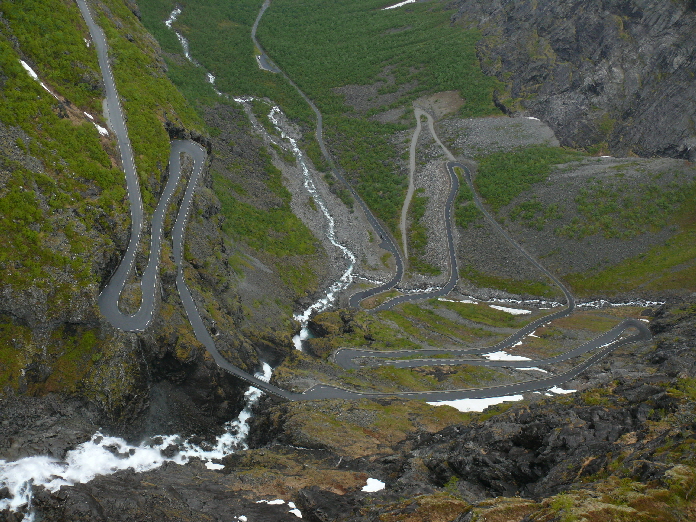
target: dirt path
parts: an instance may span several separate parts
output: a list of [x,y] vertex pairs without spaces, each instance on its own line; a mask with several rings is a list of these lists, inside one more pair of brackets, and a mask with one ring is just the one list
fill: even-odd
[[400,227],[404,256],[404,260],[408,259],[407,233],[406,226],[408,210],[411,202],[414,191],[414,178],[416,167],[416,161],[415,156],[418,139],[422,128],[421,123],[421,115],[427,118],[429,130],[435,141],[445,154],[450,162],[456,160],[448,149],[442,144],[434,130],[434,121],[431,115],[422,109],[416,107],[414,110],[414,115],[416,119],[416,127],[411,141],[409,153],[409,185],[402,209],[400,223]]

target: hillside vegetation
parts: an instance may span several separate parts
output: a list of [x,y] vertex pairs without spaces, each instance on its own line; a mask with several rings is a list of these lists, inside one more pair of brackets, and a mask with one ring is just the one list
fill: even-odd
[[[481,73],[474,47],[479,33],[450,27],[448,11],[439,4],[429,2],[383,11],[384,1],[370,0],[337,4],[323,0],[296,2],[279,0],[272,4],[259,27],[259,38],[266,51],[315,102],[325,116],[326,136],[340,164],[370,207],[394,230],[407,184],[398,170],[392,136],[404,126],[399,122],[379,121],[371,117],[392,109],[410,110],[410,102],[425,93],[453,90],[460,93],[465,102],[461,116],[478,116],[499,113],[493,104],[492,91],[497,82]],[[378,83],[378,95],[389,95],[382,105],[362,113],[351,110],[335,89],[353,85],[371,85]]]
[[[175,348],[180,363],[195,361],[197,344],[188,323],[180,324],[179,302],[162,305],[169,329],[139,340],[111,328],[100,315],[97,303],[98,292],[105,285],[127,244],[130,214],[117,144],[102,113],[103,86],[94,44],[77,6],[72,0],[3,2],[0,17],[0,222],[3,232],[0,243],[0,386],[6,391],[41,395],[48,392],[70,393],[92,401],[113,422],[134,414],[148,398],[146,382],[150,375],[148,343],[156,344],[159,353]],[[143,195],[145,213],[150,212],[163,187],[169,155],[169,128],[187,129],[192,134],[203,132],[203,122],[167,77],[157,42],[148,34],[128,5],[122,1],[108,0],[92,10],[107,36],[112,66],[128,126]],[[167,272],[170,248],[165,240],[162,259]],[[19,60],[26,62],[39,78],[32,79]],[[138,266],[149,253],[144,240]],[[133,346],[140,347],[140,360],[133,359]]]
[[[434,3],[416,4],[405,9],[382,11],[383,2],[368,0],[339,4],[323,1],[287,2],[273,1],[258,28],[258,40],[270,56],[316,104],[324,116],[325,136],[340,166],[374,212],[394,230],[406,188],[404,179],[399,170],[392,136],[398,131],[408,127],[411,123],[381,122],[372,116],[396,108],[408,112],[411,101],[425,93],[446,90],[458,90],[466,101],[461,113],[464,117],[498,113],[492,102],[492,90],[498,84],[481,73],[475,53],[476,32],[449,27],[449,11]],[[314,120],[308,106],[282,76],[261,71],[256,62],[250,32],[261,2],[246,0],[231,5],[227,2],[193,0],[188,2],[174,25],[189,39],[194,58],[215,75],[218,88],[233,95],[267,96],[282,107],[289,116],[305,127],[307,137]],[[368,112],[355,113],[335,90],[348,85],[369,85],[380,84],[379,93],[388,95],[389,101]],[[169,52],[180,52],[179,44],[166,30],[163,23],[175,5],[170,1],[160,0],[142,5],[144,21]],[[197,92],[206,87],[189,87],[182,71],[191,69],[193,78],[203,76],[188,63],[169,61],[171,78],[185,91]],[[315,141],[305,137],[304,146],[316,165],[326,169]]]

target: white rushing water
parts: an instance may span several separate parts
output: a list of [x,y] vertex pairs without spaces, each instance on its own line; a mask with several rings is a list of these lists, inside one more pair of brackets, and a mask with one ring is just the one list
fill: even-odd
[[[305,160],[304,154],[298,146],[296,140],[283,131],[280,125],[280,118],[283,113],[278,106],[273,106],[268,117],[282,137],[288,141],[295,157],[302,170],[305,188],[319,207],[327,222],[326,236],[330,243],[340,250],[349,263],[347,268],[338,280],[333,283],[327,290],[324,296],[318,300],[301,313],[294,315],[294,319],[301,323],[301,332],[293,338],[293,343],[298,350],[302,350],[302,341],[307,339],[310,335],[307,326],[310,317],[314,314],[328,309],[336,300],[340,292],[344,290],[352,283],[356,257],[348,248],[339,242],[336,233],[334,220],[317,189]],[[237,101],[247,101],[249,98],[241,98]]]
[[[181,8],[177,8],[173,10],[169,17],[164,23],[170,29],[174,30],[175,34],[181,45],[185,56],[189,61],[197,67],[201,65],[193,59],[190,54],[189,43],[187,39],[177,31],[172,28],[172,24],[174,23],[181,12]],[[215,88],[215,76],[209,72],[206,72],[206,79],[211,85],[215,93],[219,96],[224,96],[224,94]]]
[[[253,386],[245,392],[246,405],[237,418],[225,424],[224,433],[211,443],[195,444],[183,439],[178,435],[154,436],[138,445],[133,445],[120,438],[104,435],[100,432],[95,433],[90,440],[67,452],[65,458],[61,460],[46,456],[33,456],[10,462],[0,460],[0,489],[7,487],[11,497],[6,499],[0,499],[0,511],[7,509],[14,511],[25,510],[29,513],[24,520],[30,522],[35,518],[31,511],[32,485],[40,485],[55,493],[62,486],[88,482],[100,475],[108,475],[128,468],[140,473],[157,468],[167,461],[183,465],[195,457],[206,462],[207,469],[222,469],[222,465],[214,462],[238,450],[247,449],[246,439],[249,432],[248,422],[253,407],[264,393]],[[262,373],[257,373],[256,377],[267,382],[271,378],[272,368],[264,362]],[[172,457],[165,457],[162,452],[173,445],[179,449]]]
[[192,63],[197,66],[199,65],[196,61],[192,59],[190,53],[188,40],[180,33],[172,28],[172,24],[176,21],[178,17],[182,12],[181,8],[177,7],[171,12],[169,17],[164,23],[168,28],[173,30],[183,49],[185,57]]
[[384,8],[381,10],[387,10],[397,8],[407,4],[414,3],[417,1],[415,0],[405,0],[403,1],[398,3]]

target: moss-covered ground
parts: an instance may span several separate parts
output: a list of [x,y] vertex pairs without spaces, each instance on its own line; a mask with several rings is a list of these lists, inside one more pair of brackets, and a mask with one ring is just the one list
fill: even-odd
[[[398,355],[399,350],[417,350],[428,348],[459,350],[476,349],[494,345],[528,322],[548,314],[550,310],[535,310],[531,315],[519,316],[481,304],[460,303],[432,300],[421,304],[406,304],[375,314],[366,313],[328,312],[317,315],[310,326],[317,330],[318,337],[306,341],[305,353],[295,352],[276,371],[275,378],[284,385],[300,391],[320,382],[362,390],[385,392],[481,387],[536,378],[536,374],[519,370],[461,364],[410,368],[395,368],[389,362],[403,358]],[[579,310],[570,317],[559,319],[539,328],[519,344],[507,350],[509,354],[536,359],[544,359],[565,353],[615,326],[627,317],[640,318],[641,307],[618,307],[612,308]],[[332,353],[342,348],[358,348],[377,351],[396,351],[383,358],[378,357],[357,359],[358,369],[343,370],[332,362]],[[445,351],[435,359],[453,357]],[[410,355],[404,359],[418,359],[418,355]],[[578,364],[579,358],[568,364]]]

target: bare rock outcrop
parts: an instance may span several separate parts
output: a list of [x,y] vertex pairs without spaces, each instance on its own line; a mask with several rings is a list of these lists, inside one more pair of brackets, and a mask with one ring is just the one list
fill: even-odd
[[576,0],[565,2],[459,0],[453,4],[459,8],[452,21],[467,24],[480,30],[484,36],[478,45],[478,55],[484,71],[508,83],[509,93],[498,93],[498,105],[508,113],[525,111],[549,124],[563,145],[578,147],[598,147],[615,155],[664,156],[694,160],[696,156],[696,135],[694,128],[696,113],[696,82],[693,73],[696,62],[696,6],[688,1],[664,2],[653,0]]

